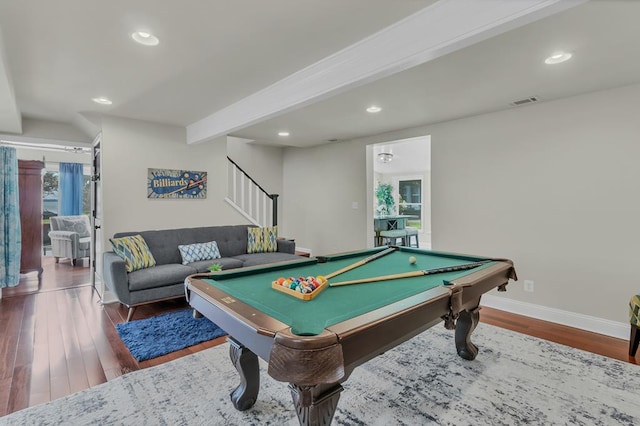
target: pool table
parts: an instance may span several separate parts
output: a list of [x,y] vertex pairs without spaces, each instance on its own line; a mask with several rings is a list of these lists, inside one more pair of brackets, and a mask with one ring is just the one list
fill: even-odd
[[464,359],[473,360],[479,350],[469,339],[479,319],[479,306],[481,295],[495,288],[504,290],[510,279],[517,279],[511,260],[438,252],[406,247],[396,247],[388,254],[331,278],[329,283],[366,279],[393,274],[452,267],[483,261],[476,268],[406,278],[331,287],[327,286],[311,300],[302,300],[273,289],[272,282],[280,277],[329,275],[389,248],[383,247],[283,263],[189,276],[185,282],[189,302],[196,313],[206,316],[229,334],[230,357],[240,376],[240,384],[230,395],[236,410],[246,410],[253,406],[258,395],[259,381],[258,356],[266,361],[268,374],[277,380],[288,383],[300,424],[305,425],[327,425],[331,423],[344,382],[356,367],[394,347],[444,320],[445,326],[455,330],[456,352]]

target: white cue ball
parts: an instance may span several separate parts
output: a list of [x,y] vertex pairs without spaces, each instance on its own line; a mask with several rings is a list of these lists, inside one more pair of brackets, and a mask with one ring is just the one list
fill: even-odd
[[414,264],[415,264],[417,260],[415,256],[410,256],[409,259],[409,263]]

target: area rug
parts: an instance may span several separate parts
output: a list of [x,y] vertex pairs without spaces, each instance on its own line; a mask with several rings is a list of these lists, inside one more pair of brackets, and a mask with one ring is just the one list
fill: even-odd
[[205,317],[199,318],[193,318],[191,308],[175,311],[145,319],[132,321],[116,325],[116,329],[121,339],[137,361],[143,361],[163,355],[225,335],[225,331]]
[[[473,340],[481,349],[475,361],[466,361],[455,355],[453,334],[437,326],[357,368],[345,385],[334,419],[334,425],[553,425],[640,425],[640,367],[512,332],[480,323]],[[266,374],[265,363],[261,361],[261,386],[258,400],[252,409],[245,412],[236,412],[229,399],[229,393],[240,381],[228,357],[228,343],[159,366],[130,373],[109,382],[73,395],[0,418],[0,425],[84,425],[95,424],[114,425],[297,425],[297,419],[286,384],[274,381]]]

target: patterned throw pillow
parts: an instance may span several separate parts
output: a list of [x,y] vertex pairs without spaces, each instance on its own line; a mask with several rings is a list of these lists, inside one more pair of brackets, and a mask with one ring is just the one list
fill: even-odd
[[259,253],[263,252],[262,235],[262,228],[256,227],[248,227],[248,239],[247,252],[248,254],[255,253]]
[[277,226],[272,227],[267,227],[263,228],[263,248],[265,252],[277,252]]
[[197,261],[221,258],[221,257],[216,241],[204,243],[196,243],[188,245],[179,245],[178,248],[182,257],[182,264],[186,265]]
[[262,228],[256,227],[252,227],[248,228],[248,242],[247,253],[277,252],[277,226],[273,227],[266,227]]
[[141,234],[132,236],[110,239],[114,252],[124,260],[126,271],[129,272],[150,267],[155,266],[156,262],[145,241]]
[[88,222],[86,218],[81,216],[77,217],[72,217],[58,217],[54,220],[57,220],[60,230],[71,231],[78,233],[81,238],[90,236],[90,229],[87,228]]

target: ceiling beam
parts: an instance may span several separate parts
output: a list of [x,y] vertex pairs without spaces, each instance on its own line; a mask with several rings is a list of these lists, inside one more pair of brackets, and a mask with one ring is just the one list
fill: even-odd
[[204,142],[302,107],[421,64],[483,40],[577,5],[588,0],[493,0],[489,1],[467,0],[441,0],[408,17],[273,84],[186,127],[188,144]]

